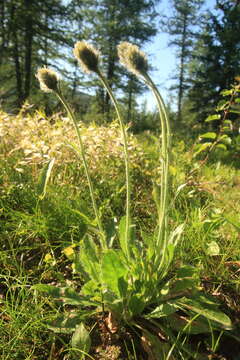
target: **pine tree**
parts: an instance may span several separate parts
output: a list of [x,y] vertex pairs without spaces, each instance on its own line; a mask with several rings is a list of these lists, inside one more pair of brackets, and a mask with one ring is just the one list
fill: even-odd
[[217,1],[216,11],[214,13],[210,13],[206,19],[204,30],[195,49],[195,58],[191,67],[191,72],[192,84],[189,93],[189,97],[193,105],[192,110],[197,113],[197,117],[199,121],[204,120],[209,113],[214,110],[219,100],[219,95],[222,90],[230,88],[234,81],[234,78],[240,74],[240,55],[239,51],[240,45],[240,39],[239,35],[240,31],[240,5],[238,1]]
[[[109,82],[111,87],[115,86],[120,89],[129,91],[128,96],[129,100],[128,104],[129,108],[129,113],[131,113],[131,107],[132,91],[141,91],[142,87],[136,79],[129,80],[129,75],[119,66],[116,47],[122,41],[130,41],[142,45],[148,41],[155,35],[157,30],[154,24],[154,19],[156,15],[154,4],[159,1],[143,0],[136,1],[132,0],[102,0],[100,1],[86,0],[84,4],[84,16],[86,23],[86,36],[90,39],[100,48],[104,61],[102,65],[105,69],[106,76]],[[109,114],[110,104],[109,95],[101,90],[97,90],[100,111]]]
[[57,47],[66,45],[68,42],[64,33],[64,29],[66,24],[66,7],[60,4],[59,0],[46,0],[43,2],[39,0],[5,0],[0,8],[2,18],[0,32],[1,54],[0,69],[1,95],[3,100],[10,97],[12,100],[11,105],[15,104],[19,108],[25,102],[38,86],[34,76],[38,66],[51,62],[51,59],[55,58],[57,53]]
[[177,92],[177,117],[178,121],[182,121],[182,106],[185,93],[188,87],[187,66],[191,58],[193,46],[197,36],[197,32],[200,16],[200,10],[205,0],[172,0],[173,14],[165,19],[163,23],[166,31],[170,36],[169,46],[174,46],[176,49],[176,53],[178,61],[178,67],[176,76],[177,84],[173,87]]

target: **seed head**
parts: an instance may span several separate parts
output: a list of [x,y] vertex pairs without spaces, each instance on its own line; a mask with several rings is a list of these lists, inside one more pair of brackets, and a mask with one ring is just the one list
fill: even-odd
[[145,74],[148,70],[149,67],[145,53],[139,50],[139,47],[130,43],[126,42],[123,42],[118,45],[118,55],[121,63],[130,71],[136,75],[140,75]]
[[84,72],[89,73],[94,72],[98,72],[99,56],[99,52],[91,45],[84,41],[80,41],[76,43],[73,51],[74,55],[78,61]]
[[56,72],[52,70],[45,67],[46,68],[42,68],[38,69],[36,76],[40,83],[40,88],[45,92],[49,92],[58,91],[58,86],[59,78]]

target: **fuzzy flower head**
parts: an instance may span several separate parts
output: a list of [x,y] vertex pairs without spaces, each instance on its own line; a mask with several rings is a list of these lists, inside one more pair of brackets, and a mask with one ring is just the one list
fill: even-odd
[[73,52],[74,55],[78,61],[84,72],[89,73],[94,72],[98,72],[99,56],[99,52],[91,45],[84,41],[80,41],[75,44],[75,46]]
[[145,74],[148,70],[149,67],[148,64],[146,56],[144,52],[140,51],[138,46],[127,42],[123,42],[118,45],[118,54],[120,61],[127,69],[133,73],[138,76],[139,75]]
[[58,91],[58,86],[59,78],[56,72],[52,70],[45,67],[43,68],[38,69],[36,76],[40,83],[40,88],[45,92],[51,92]]

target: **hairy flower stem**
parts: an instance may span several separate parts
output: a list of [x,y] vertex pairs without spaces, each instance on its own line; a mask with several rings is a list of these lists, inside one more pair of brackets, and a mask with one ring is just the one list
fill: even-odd
[[124,124],[121,117],[119,106],[113,93],[106,79],[99,69],[97,73],[103,85],[106,89],[112,101],[116,111],[120,126],[122,134],[124,149],[125,168],[126,180],[126,216],[125,239],[125,249],[127,258],[130,259],[130,242],[129,244],[130,236],[131,218],[130,209],[130,205],[131,185],[130,176],[129,161],[129,157],[127,141],[127,135]]
[[169,200],[168,196],[169,180],[169,163],[170,141],[170,126],[168,117],[165,105],[163,100],[157,88],[147,73],[142,74],[142,75],[146,83],[153,93],[156,100],[160,116],[161,125],[162,131],[162,163],[161,184],[160,201],[159,222],[159,226],[157,238],[157,248],[161,248],[162,252],[160,264],[160,269],[164,260],[167,242],[167,232],[166,234],[167,227],[167,223]]
[[107,249],[106,237],[103,228],[99,213],[98,208],[96,204],[93,188],[93,186],[89,171],[88,165],[86,160],[84,146],[82,140],[82,139],[78,125],[75,117],[71,109],[62,94],[60,90],[55,93],[63,105],[67,112],[74,125],[78,139],[80,150],[81,155],[86,175],[90,192],[92,203],[94,210],[95,215],[100,233],[100,242],[102,249]]

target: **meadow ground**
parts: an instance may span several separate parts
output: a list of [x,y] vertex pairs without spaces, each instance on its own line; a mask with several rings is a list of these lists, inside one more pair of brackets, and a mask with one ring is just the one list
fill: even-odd
[[[94,217],[82,164],[73,151],[73,144],[76,140],[72,127],[67,118],[54,117],[47,119],[43,113],[37,112],[33,115],[21,113],[17,116],[10,116],[4,113],[0,114],[0,302],[0,359],[5,360],[45,360],[82,358],[71,352],[70,335],[53,332],[47,325],[63,310],[62,304],[34,290],[32,286],[40,283],[73,287],[80,290],[84,280],[72,265],[71,256],[85,233],[91,230],[88,219]],[[221,307],[233,322],[233,329],[228,331],[213,331],[209,334],[193,335],[181,335],[180,341],[194,346],[195,359],[240,359],[240,161],[239,154],[220,152],[211,157],[202,167],[200,160],[192,157],[192,139],[175,134],[171,166],[171,203],[169,220],[172,225],[185,223],[183,237],[177,248],[172,267],[173,272],[184,264],[192,265],[199,270],[202,287],[206,293],[212,294],[220,303]],[[113,123],[107,127],[91,125],[81,128],[97,200],[104,226],[114,233],[114,225],[124,213],[125,201],[125,180],[121,136],[117,124]],[[152,233],[156,224],[157,210],[154,201],[158,187],[161,168],[158,153],[158,135],[146,132],[136,136],[130,134],[129,147],[133,187],[132,204],[133,219],[137,229],[137,237],[141,243],[141,232]],[[91,332],[92,347],[85,359],[153,359],[147,346],[141,356],[136,353],[139,346],[144,347],[129,329],[124,328],[117,334],[107,334],[97,316],[86,323]],[[55,159],[47,187],[43,187],[43,168],[53,158]],[[74,306],[68,305],[67,310],[72,311]],[[177,359],[175,354],[168,359]]]

